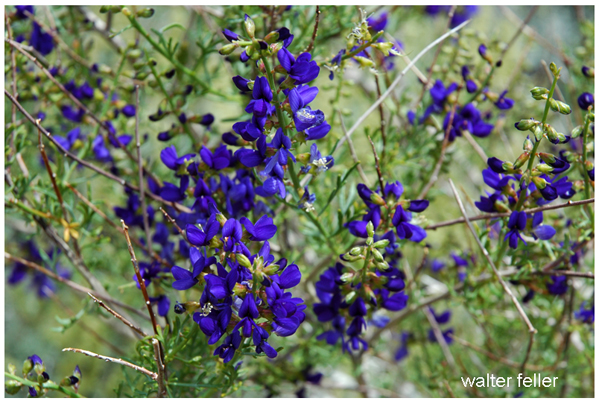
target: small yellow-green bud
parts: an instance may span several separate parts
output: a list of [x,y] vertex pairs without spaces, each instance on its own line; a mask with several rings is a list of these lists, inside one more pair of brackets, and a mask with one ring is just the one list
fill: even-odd
[[571,109],[570,106],[560,101],[554,100],[556,99],[551,98],[550,100],[549,98],[549,102],[551,109],[562,114],[567,115],[571,113]]
[[389,241],[388,239],[381,239],[373,244],[373,247],[376,248],[384,248],[388,246],[390,242]]
[[254,38],[255,34],[255,24],[251,18],[246,14],[244,18],[244,24],[245,30],[248,35],[250,38]]
[[355,247],[351,249],[349,253],[355,256],[360,254],[362,250],[362,248],[360,247]]
[[142,18],[150,18],[154,15],[155,11],[153,8],[144,8],[136,13],[137,17]]
[[13,395],[17,394],[20,390],[22,386],[23,385],[15,380],[7,380],[5,383],[5,390],[7,394],[12,395]]
[[374,235],[374,226],[372,222],[370,220],[367,224],[366,228],[368,236],[371,237],[375,236]]
[[514,168],[519,168],[523,166],[528,160],[530,156],[530,152],[526,151],[525,151],[518,157],[514,163]]
[[571,136],[573,139],[579,137],[582,133],[584,129],[585,128],[581,125],[574,128],[571,133]]
[[219,53],[222,55],[228,55],[232,53],[239,45],[235,43],[231,43],[224,46],[219,50]]
[[235,255],[237,262],[242,266],[246,268],[251,268],[252,265],[250,261],[245,255],[240,253]]
[[549,94],[549,90],[547,88],[541,87],[535,87],[530,91],[532,96],[535,100],[542,100],[547,98],[547,94]]
[[523,150],[528,151],[528,152],[532,151],[532,150],[534,146],[532,142],[528,136],[527,137],[524,142],[523,146]]
[[555,77],[559,76],[561,69],[561,67],[559,70],[554,62],[551,62],[549,67],[550,69],[550,70],[554,76]]

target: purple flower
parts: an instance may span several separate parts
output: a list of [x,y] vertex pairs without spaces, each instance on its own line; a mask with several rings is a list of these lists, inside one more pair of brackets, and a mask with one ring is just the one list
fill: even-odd
[[45,56],[52,52],[54,48],[53,36],[49,34],[42,30],[41,26],[34,21],[33,23],[31,35],[29,41],[30,45],[35,49],[41,54]]
[[506,93],[507,94],[508,90],[504,90],[501,94],[495,104],[499,109],[503,110],[507,110],[512,108],[514,104],[514,100],[505,97]]
[[578,104],[582,110],[588,110],[590,106],[591,107],[594,106],[594,98],[592,94],[586,92],[582,94],[581,94],[578,99]]
[[256,241],[264,241],[268,240],[274,236],[277,230],[277,226],[273,225],[273,220],[266,215],[264,215],[256,221],[255,226],[247,217],[242,217],[239,221],[245,228],[247,232],[251,235],[249,240]]
[[566,293],[568,289],[567,278],[564,274],[563,276],[551,276],[551,282],[547,282],[546,286],[549,293],[553,295],[562,295]]
[[206,165],[211,168],[215,170],[221,170],[229,166],[232,158],[232,153],[227,149],[226,145],[221,145],[214,150],[214,153],[204,146],[203,145],[199,153],[201,158]]
[[277,54],[277,57],[282,67],[289,75],[289,77],[295,80],[295,84],[305,84],[315,79],[318,75],[321,69],[315,61],[311,61],[311,57],[310,53],[303,53],[296,59],[286,48],[282,48]]
[[388,14],[387,12],[383,12],[377,17],[372,16],[366,19],[369,26],[372,30],[376,32],[384,30],[387,25],[387,20]]
[[508,228],[509,230],[505,236],[503,240],[509,239],[509,244],[510,248],[515,249],[517,248],[520,239],[526,244],[520,233],[526,228],[527,217],[525,212],[513,211],[510,216],[508,222]]
[[575,314],[575,318],[582,321],[583,323],[592,324],[594,323],[594,303],[591,301],[587,304],[591,307],[588,309],[585,308],[586,303],[581,303],[580,309],[573,314]]

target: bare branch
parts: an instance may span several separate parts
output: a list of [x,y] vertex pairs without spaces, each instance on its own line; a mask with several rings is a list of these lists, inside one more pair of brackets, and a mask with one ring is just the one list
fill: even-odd
[[62,349],[63,352],[67,352],[67,351],[79,353],[108,362],[119,364],[133,369],[148,376],[152,379],[156,381],[158,377],[157,373],[149,371],[149,370],[119,358],[115,358],[102,355],[89,351],[76,348],[69,348],[71,347]]
[[130,328],[143,337],[147,337],[148,336],[142,329],[135,325],[129,320],[125,318],[120,314],[109,307],[91,293],[88,292],[88,294],[99,306],[103,308]]

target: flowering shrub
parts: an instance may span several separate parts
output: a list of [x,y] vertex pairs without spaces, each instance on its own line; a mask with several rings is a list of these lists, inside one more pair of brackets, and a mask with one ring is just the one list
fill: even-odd
[[[590,9],[519,8],[464,6],[355,7],[311,6],[159,7],[7,6],[5,40],[5,222],[7,394],[21,396],[215,397],[312,396],[395,396],[584,397],[593,395],[594,275],[594,169],[593,22]],[[459,380],[480,373],[532,376],[538,370],[560,380],[556,387],[473,388]],[[543,31],[554,18],[577,27],[569,35]],[[501,29],[488,27],[491,18]]]

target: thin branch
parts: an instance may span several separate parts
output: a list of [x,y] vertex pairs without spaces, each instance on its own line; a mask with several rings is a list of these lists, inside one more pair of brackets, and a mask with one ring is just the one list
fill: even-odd
[[[347,137],[351,137],[353,133],[376,108],[388,97],[408,71],[421,57],[446,38],[461,29],[471,21],[467,20],[453,29],[447,32],[431,43],[420,52],[396,78],[381,97],[371,105],[349,130]],[[344,143],[344,137],[337,144],[334,152]]]
[[368,180],[365,174],[359,159],[356,153],[353,143],[347,134],[347,130],[345,125],[340,110],[338,113],[340,119],[341,127],[345,137],[347,140],[350,151],[352,158],[357,165],[356,167],[364,183],[368,185]]
[[[530,214],[544,211],[561,209],[566,207],[584,205],[594,203],[594,198],[576,201],[569,201],[566,203],[555,205],[547,205],[530,209],[523,210],[524,213]],[[511,216],[511,212],[503,212],[501,213],[494,213],[469,217],[467,221],[473,221],[484,220]],[[441,227],[450,226],[456,224],[463,223],[467,220],[462,217],[457,219],[441,222],[425,227],[426,230],[435,230]]]
[[[90,201],[74,187],[70,184],[66,184],[67,187],[76,194],[76,196],[97,214],[104,219],[107,223],[113,227],[122,234],[124,234],[124,230],[110,219],[106,214]],[[155,260],[159,261],[163,265],[167,266],[172,265],[161,257],[147,245],[143,244],[137,237],[131,237],[131,239],[135,244],[143,249],[152,256]]]
[[94,30],[96,30],[103,37],[107,40],[109,44],[115,48],[120,55],[127,46],[121,36],[111,37],[111,33],[109,32],[107,24],[95,14],[86,8],[82,6],[77,6],[76,8],[80,13],[84,15],[86,19],[92,22]]
[[119,364],[133,369],[148,376],[153,380],[157,380],[158,376],[155,372],[152,372],[145,368],[126,361],[122,359],[110,357],[102,355],[89,351],[76,348],[69,348],[71,347],[62,349],[63,352],[69,351],[72,352],[79,353],[108,362]]
[[[485,350],[467,341],[457,337],[454,334],[452,337],[454,341],[461,345],[471,349],[482,354],[486,356],[490,359],[501,363],[508,366],[515,368],[521,368],[521,364],[502,357],[496,355],[491,352]],[[540,366],[527,364],[526,369],[533,371],[544,371],[552,369],[550,366]]]
[[121,221],[122,225],[127,242],[129,252],[131,257],[131,261],[141,290],[145,301],[146,307],[149,313],[153,328],[155,334],[158,334],[157,328],[157,324],[146,287],[145,282],[141,275],[139,267],[135,254],[134,250],[131,244],[131,241],[129,236],[128,227],[122,219]]
[[[307,48],[302,53],[309,52],[313,49],[314,44],[317,34],[319,25],[320,13],[319,5],[316,6],[315,21],[314,29],[313,31],[310,43]],[[274,6],[273,9],[274,11]]]
[[[449,146],[449,135],[452,128],[453,123],[457,107],[457,96],[456,100],[453,105],[450,114],[448,124],[446,129],[441,147],[441,151],[432,173],[427,183],[418,196],[417,199],[424,199],[432,187],[436,182],[443,163],[447,147]],[[458,90],[458,96],[459,94],[459,89]]]
[[135,325],[129,320],[125,318],[120,314],[109,307],[103,302],[91,293],[88,292],[88,294],[99,306],[103,308],[130,328],[143,337],[149,336],[139,327]]
[[539,6],[533,6],[526,18],[520,25],[517,31],[511,39],[503,50],[499,58],[499,61],[502,61],[504,57],[507,52],[515,42],[534,15],[538,9]]
[[368,139],[371,145],[374,157],[375,162],[375,166],[381,191],[383,194],[385,189],[384,184],[384,180],[380,167],[380,162],[378,154],[377,154],[375,146],[370,136],[368,136]]
[[[510,297],[522,319],[526,325],[531,336],[531,345],[532,343],[532,339],[537,331],[532,324],[515,296],[507,284],[503,279],[502,275],[499,273],[488,252],[480,240],[474,228],[468,219],[465,220],[474,238],[493,271],[507,295]],[[461,212],[466,217],[465,209],[457,191],[451,179],[448,180],[451,187]],[[530,352],[530,345],[529,350]]]
[[437,321],[434,316],[430,310],[428,306],[422,309],[429,322],[433,330],[436,339],[439,344],[448,363],[454,372],[456,369],[456,365],[455,360],[450,350]]
[[135,134],[137,153],[137,159],[139,184],[143,222],[146,238],[146,244],[151,248],[152,240],[150,234],[149,219],[146,204],[144,188],[145,184],[143,172],[143,163],[141,153],[141,143],[139,133],[139,111],[140,107],[139,96],[139,85],[135,85],[135,98],[136,102],[135,107]]
[[190,246],[194,246],[193,245],[188,239],[185,233],[172,217],[161,207],[159,208],[167,220],[173,224],[184,239]]
[[[119,139],[111,133],[111,129],[107,124],[99,118],[86,106],[80,101],[57,80],[36,58],[23,49],[23,47],[18,43],[12,40],[5,38],[5,42],[16,49],[37,65],[37,66],[48,78],[52,83],[59,87],[59,89],[81,110],[82,110],[98,124],[105,131],[107,136],[118,145],[119,148],[123,150],[132,161],[136,161],[135,157]],[[144,167],[143,169],[156,183],[161,184],[161,181]]]
[[157,365],[157,371],[158,393],[158,397],[161,398],[167,395],[165,383],[165,374],[166,368],[162,360],[162,356],[160,343],[157,339],[153,338],[152,343],[154,350],[155,358]]
[[463,136],[468,142],[483,161],[485,163],[487,162],[488,158],[486,154],[470,133],[470,132],[466,131],[462,131]]
[[149,320],[148,316],[138,310],[115,299],[107,295],[99,293],[60,276],[53,272],[35,263],[13,255],[5,251],[4,255],[6,259],[20,263],[45,275],[68,286],[74,290],[81,293],[86,294],[94,293],[103,299],[123,308],[135,313],[144,318]]
[[[78,157],[67,150],[55,140],[53,136],[35,120],[13,96],[5,89],[5,96],[18,108],[20,112],[44,134],[59,150],[63,155],[96,172],[120,184],[137,192],[139,192],[139,187],[136,186],[127,182],[123,179],[92,164]],[[192,213],[193,211],[189,208],[183,205],[174,202],[170,202],[165,200],[159,196],[148,191],[146,191],[146,195],[161,203],[173,206],[176,210],[187,213]]]
[[541,272],[548,272],[559,266],[564,260],[568,259],[571,255],[576,253],[584,248],[593,238],[589,238],[591,239],[586,240],[578,245],[570,251],[565,253],[560,257],[556,260],[544,266],[541,270]]

